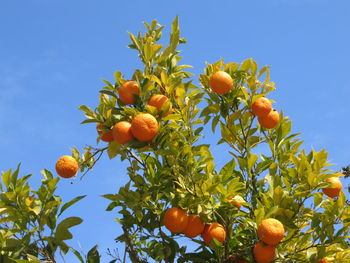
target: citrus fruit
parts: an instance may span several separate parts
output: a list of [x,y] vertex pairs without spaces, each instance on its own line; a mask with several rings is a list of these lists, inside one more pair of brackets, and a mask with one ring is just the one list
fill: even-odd
[[134,137],[131,131],[131,123],[127,121],[122,121],[115,124],[112,130],[113,137],[115,141],[116,141],[120,144],[125,144],[132,140]]
[[[152,95],[148,102],[148,106],[149,105],[156,107],[160,112],[162,110],[162,106],[166,103],[168,103],[169,107],[167,111],[168,112],[163,113],[163,115],[164,117],[168,115],[169,115],[172,110],[172,106],[170,100],[169,102],[169,98],[163,95],[159,94],[154,94],[156,95]],[[164,110],[166,110],[165,108]]]
[[179,233],[179,232],[183,232],[187,226],[189,217],[187,216],[185,211],[179,208],[174,207],[167,210],[164,215],[163,220],[165,227],[172,232]]
[[114,141],[113,140],[113,136],[112,131],[104,131],[104,129],[110,130],[106,128],[102,123],[98,123],[96,127],[98,133],[100,136],[103,132],[103,134],[100,139],[103,141],[108,142]]
[[202,233],[202,237],[204,241],[208,246],[214,238],[221,243],[225,243],[224,242],[226,238],[226,232],[223,226],[220,224],[216,222],[213,222],[209,224],[206,224],[204,229]]
[[230,92],[233,87],[233,80],[231,76],[227,73],[224,71],[218,71],[211,75],[211,76],[209,81],[211,90],[218,94],[222,95],[227,93]]
[[79,166],[77,161],[72,157],[67,155],[61,157],[57,160],[55,168],[58,175],[64,178],[70,178],[74,176],[77,172],[79,170]]
[[205,225],[204,223],[198,215],[196,215],[192,214],[188,216],[188,223],[186,228],[184,231],[184,233],[187,237],[192,238],[196,237],[197,236],[203,232]]
[[270,129],[274,128],[278,125],[279,121],[279,113],[275,110],[271,110],[267,115],[260,117],[258,117],[258,121],[261,126],[265,128]]
[[266,98],[265,97],[261,97],[256,100],[253,103],[251,108],[254,115],[260,117],[266,116],[272,109],[272,105],[270,101]]
[[258,235],[259,239],[270,245],[275,245],[277,244],[283,239],[285,232],[283,224],[278,220],[273,218],[269,218],[264,220],[259,224],[258,229]]
[[340,177],[331,177],[326,179],[326,182],[328,182],[332,184],[332,187],[323,188],[322,191],[329,197],[333,198],[339,196],[340,192],[342,189],[342,184],[339,178]]
[[125,104],[135,104],[134,94],[135,95],[140,95],[140,91],[138,83],[134,81],[126,81],[126,82],[122,84],[118,91],[120,100]]
[[132,120],[131,125],[131,131],[134,137],[138,139],[140,141],[146,142],[150,141],[157,135],[158,131],[158,123],[154,116],[148,113],[139,113],[139,114],[135,116]]
[[243,198],[241,196],[237,195],[233,196],[228,196],[229,201],[230,199],[229,203],[235,206],[237,206],[235,207],[239,210],[241,208],[242,204],[239,202],[235,200],[234,201],[234,197],[236,199],[242,199],[243,202]]
[[320,259],[316,262],[319,263],[328,263],[328,261],[326,257],[321,259]]
[[257,263],[268,263],[272,261],[273,261],[276,256],[276,250],[274,246],[263,244],[265,243],[261,241],[257,243],[254,248],[253,251],[254,258]]

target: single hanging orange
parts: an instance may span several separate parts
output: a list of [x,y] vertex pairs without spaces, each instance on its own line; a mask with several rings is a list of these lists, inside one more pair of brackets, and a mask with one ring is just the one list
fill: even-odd
[[232,89],[234,84],[233,81],[232,77],[229,74],[224,71],[218,71],[211,75],[210,80],[210,86],[211,90],[220,95],[226,94],[230,92]]

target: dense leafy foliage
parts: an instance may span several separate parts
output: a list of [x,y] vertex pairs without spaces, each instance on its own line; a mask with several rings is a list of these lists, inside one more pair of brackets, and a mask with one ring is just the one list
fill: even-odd
[[[107,148],[110,158],[118,157],[131,163],[128,169],[130,181],[115,194],[103,195],[112,202],[106,210],[119,209],[119,221],[124,231],[117,241],[126,243],[128,252],[133,262],[149,262],[151,257],[154,261],[203,262],[229,262],[235,255],[253,262],[252,248],[258,240],[256,232],[257,225],[265,218],[274,217],[283,223],[287,231],[286,237],[278,246],[278,255],[275,262],[307,262],[328,256],[336,262],[344,262],[350,259],[348,238],[350,209],[342,192],[337,199],[328,198],[319,190],[330,185],[324,179],[341,175],[329,169],[326,150],[308,152],[301,149],[302,143],[297,134],[291,134],[291,121],[280,111],[280,123],[276,129],[263,129],[251,112],[251,105],[258,97],[267,96],[276,88],[271,79],[268,65],[259,69],[257,64],[252,58],[239,63],[225,63],[221,60],[207,65],[200,77],[200,87],[193,84],[190,73],[186,71],[189,65],[179,65],[180,58],[177,46],[186,42],[181,38],[177,19],[175,19],[170,36],[170,44],[165,47],[159,43],[163,27],[156,23],[146,24],[147,32],[136,36],[130,34],[132,44],[128,47],[136,50],[144,66],[142,70],[137,69],[131,78],[139,83],[142,88],[140,96],[135,96],[138,103],[132,108],[122,104],[118,98],[118,87],[125,81],[120,72],[115,72],[115,83],[108,83],[100,92],[100,105],[94,110],[81,106],[87,118],[86,122],[102,122],[111,125],[121,120],[130,120],[138,112],[148,112],[158,117],[161,128],[157,138],[149,143],[132,142],[122,146],[112,141]],[[205,222],[219,221],[226,229],[228,237],[224,245],[213,242],[209,248],[200,240],[192,239],[198,246],[194,253],[175,240],[182,234],[169,235],[162,226],[162,216],[168,207],[181,207],[189,213],[199,214]],[[230,161],[220,169],[216,166],[211,150],[214,145],[203,144],[203,132],[210,133],[205,127],[210,123],[213,134],[219,127],[221,134],[217,144],[226,144]],[[222,69],[231,76],[234,82],[234,89],[226,95],[218,95],[210,90],[209,79],[212,73]],[[173,105],[173,113],[164,118],[155,109],[147,105],[147,99],[154,93],[166,95]],[[239,210],[227,201],[233,196],[243,197],[243,209]],[[88,151],[89,156],[97,153]]]

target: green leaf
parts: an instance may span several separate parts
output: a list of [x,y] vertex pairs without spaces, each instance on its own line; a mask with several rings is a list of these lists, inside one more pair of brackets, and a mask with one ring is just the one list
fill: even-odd
[[215,133],[216,127],[220,119],[220,116],[219,115],[215,117],[212,121],[212,129],[213,133]]
[[56,239],[60,241],[70,239],[72,238],[72,234],[68,231],[68,229],[76,225],[79,225],[83,221],[81,218],[77,217],[70,217],[65,219],[59,223],[56,229],[55,236],[54,234],[55,239]]
[[98,250],[97,251],[98,246],[96,245],[92,248],[91,248],[87,255],[87,263],[99,263],[100,261],[100,256]]
[[153,75],[148,75],[144,77],[156,83],[161,87],[163,86],[162,82],[161,81],[157,76]]
[[80,105],[82,106],[78,107],[78,110],[84,111],[88,116],[92,116],[94,113],[92,109],[85,105]]
[[10,184],[11,174],[12,170],[11,172],[11,169],[7,171],[2,173],[2,180],[5,186],[8,188]]
[[17,167],[17,169],[12,173],[11,178],[11,183],[14,189],[16,188],[17,180],[19,172],[20,167],[20,163]]
[[247,167],[249,170],[252,169],[252,168],[258,159],[258,156],[256,154],[252,154],[254,155],[249,156],[247,164]]
[[102,79],[101,80],[110,87],[114,88],[114,87],[109,81]]
[[254,212],[254,213],[256,220],[257,226],[265,217],[265,213],[264,208],[258,208],[260,209],[256,209]]
[[265,66],[259,70],[258,77],[259,79],[265,72],[269,71],[270,66]]
[[135,36],[131,33],[129,31],[129,36],[132,42],[135,46],[138,51],[141,52],[142,52],[142,50],[138,41]]
[[314,196],[314,209],[317,209],[318,207],[321,203],[323,199],[323,194],[321,193],[315,193]]
[[74,198],[70,201],[66,203],[62,206],[60,211],[58,215],[59,216],[67,209],[74,204],[80,200],[86,197],[86,195],[82,195],[84,196],[78,196]]
[[109,145],[107,151],[109,158],[112,159],[120,153],[121,145],[115,141],[112,141]]
[[111,96],[115,98],[119,98],[118,97],[114,92],[107,90],[100,90],[99,93],[104,94]]
[[96,119],[87,119],[83,121],[79,124],[92,123],[96,123],[99,121]]
[[274,206],[270,208],[265,214],[265,218],[268,218],[274,215],[278,210],[278,206]]
[[46,180],[50,180],[54,178],[53,177],[52,173],[48,170],[47,169],[43,169],[42,171],[41,169],[41,174],[43,175]]
[[85,263],[83,258],[79,252],[73,248],[71,247],[69,247],[69,250],[73,251],[72,252],[78,259],[81,263]]
[[251,58],[250,58],[248,59],[247,59],[241,63],[241,66],[240,70],[247,71],[250,69],[251,65]]

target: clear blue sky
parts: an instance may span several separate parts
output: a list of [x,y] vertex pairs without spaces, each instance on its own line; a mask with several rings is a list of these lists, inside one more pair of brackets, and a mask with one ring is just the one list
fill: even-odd
[[[350,163],[350,130],[349,113],[350,81],[348,76],[350,53],[349,16],[350,2],[346,0],[281,0],[171,1],[64,0],[60,1],[48,0],[1,0],[0,5],[0,124],[1,171],[16,167],[18,163],[22,162],[22,174],[33,173],[39,178],[39,171],[44,168],[53,170],[56,159],[60,156],[69,153],[69,148],[74,146],[81,148],[87,144],[94,144],[96,135],[93,125],[79,125],[84,116],[76,108],[82,104],[95,106],[98,100],[97,90],[103,85],[99,78],[112,80],[114,70],[121,70],[127,77],[139,66],[135,52],[126,48],[129,42],[127,31],[136,32],[143,29],[142,22],[157,19],[160,23],[169,27],[174,17],[179,15],[182,34],[189,43],[183,46],[184,63],[194,65],[192,72],[197,75],[202,72],[205,61],[213,62],[222,57],[227,62],[239,62],[252,56],[260,65],[272,65],[272,77],[278,89],[271,97],[277,101],[275,107],[284,111],[293,121],[293,131],[302,133],[306,149],[313,147],[317,150],[325,148],[329,151],[329,157],[337,169]],[[86,253],[94,244],[99,244],[103,262],[107,262],[106,249],[116,247],[112,239],[121,233],[120,227],[113,220],[117,213],[103,211],[108,203],[98,195],[116,192],[127,179],[124,167],[117,159],[110,161],[105,157],[85,179],[72,184],[68,181],[61,180],[58,191],[66,201],[78,195],[90,195],[66,215],[78,215],[85,219],[83,224],[73,229],[75,238],[71,243],[77,248],[79,244]],[[71,263],[78,262],[69,256],[66,261]],[[223,159],[216,151],[217,160]]]

